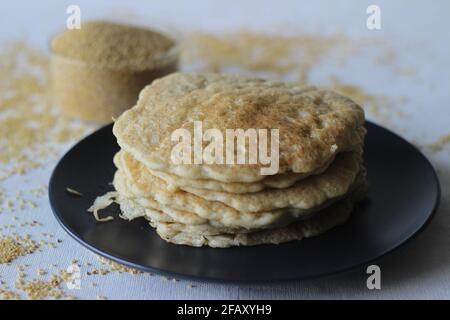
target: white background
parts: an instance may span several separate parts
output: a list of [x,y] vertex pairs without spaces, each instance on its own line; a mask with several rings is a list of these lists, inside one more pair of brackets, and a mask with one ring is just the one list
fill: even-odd
[[[313,32],[328,34],[340,32],[352,37],[382,37],[395,44],[398,64],[415,68],[414,78],[400,77],[392,72],[364,62],[364,57],[336,73],[347,82],[357,84],[373,94],[408,97],[405,109],[409,117],[393,117],[388,126],[408,139],[423,145],[434,141],[443,134],[450,133],[450,51],[449,22],[450,3],[446,1],[218,1],[16,1],[0,2],[0,41],[22,37],[45,49],[50,37],[65,24],[66,8],[70,3],[81,6],[82,19],[101,18],[112,18],[152,25],[162,25],[186,31],[195,30],[220,32],[242,29],[277,33],[284,32],[292,33]],[[195,288],[187,288],[188,281],[168,282],[157,276],[148,277],[114,273],[103,277],[89,277],[82,275],[81,289],[70,292],[80,298],[95,298],[98,294],[113,299],[231,299],[260,298],[264,299],[367,298],[450,298],[450,150],[448,146],[439,153],[432,153],[428,148],[422,148],[439,172],[442,188],[441,208],[428,228],[411,243],[385,258],[380,264],[382,271],[382,290],[372,292],[366,288],[366,275],[363,270],[327,279],[267,286],[239,286],[192,282]],[[32,271],[39,267],[47,268],[50,263],[56,263],[61,267],[67,267],[73,259],[98,265],[98,260],[91,253],[71,239],[61,230],[51,212],[46,198],[40,200],[39,206],[27,213],[43,222],[40,232],[49,232],[64,240],[58,248],[20,258],[13,263],[29,263]],[[45,168],[34,171],[23,177],[13,177],[2,184],[11,193],[23,186],[26,181],[38,185],[47,181],[56,162],[52,162]],[[366,27],[366,9],[369,4],[378,4],[382,11],[382,31],[369,31]],[[0,265],[0,276],[11,284],[17,275],[13,266]],[[0,223],[8,223],[10,218],[7,213],[0,215]],[[322,79],[319,71],[311,80],[320,84]],[[87,286],[92,280],[99,285],[94,288]],[[70,147],[65,145],[61,152]]]

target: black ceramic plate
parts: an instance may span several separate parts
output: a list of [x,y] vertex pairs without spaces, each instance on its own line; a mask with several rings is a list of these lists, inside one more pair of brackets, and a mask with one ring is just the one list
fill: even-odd
[[[115,169],[112,160],[119,148],[111,131],[112,126],[108,125],[81,141],[62,158],[55,169],[50,181],[49,196],[52,208],[58,221],[70,235],[87,248],[101,255],[128,266],[147,271],[164,273],[179,277],[218,281],[255,283],[288,280],[296,280],[328,275],[365,265],[381,257],[400,246],[420,232],[431,218],[438,205],[440,194],[438,181],[434,169],[423,155],[413,146],[395,134],[375,124],[367,123],[368,132],[364,154],[370,187],[367,199],[358,206],[347,223],[323,235],[309,239],[278,245],[265,245],[253,247],[238,247],[226,249],[198,248],[170,244],[163,241],[143,218],[128,222],[117,217],[119,208],[113,207],[102,212],[116,215],[115,221],[98,224],[87,210],[96,197],[112,189],[111,183]],[[84,193],[82,197],[67,193],[66,186]]]

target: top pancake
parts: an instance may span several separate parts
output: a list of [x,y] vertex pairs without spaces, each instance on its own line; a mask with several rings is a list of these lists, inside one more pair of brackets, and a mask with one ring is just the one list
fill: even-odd
[[226,182],[254,182],[262,180],[267,177],[260,174],[260,169],[268,166],[260,164],[173,164],[170,157],[172,149],[176,143],[171,141],[171,135],[174,130],[181,128],[189,130],[193,138],[193,121],[202,121],[203,131],[212,128],[219,130],[225,135],[225,129],[279,129],[279,174],[288,172],[309,173],[330,163],[338,152],[353,150],[361,147],[364,137],[364,111],[351,100],[331,91],[285,83],[232,75],[175,73],[155,81],[141,92],[137,105],[123,114],[115,123],[113,130],[120,146],[150,169],[174,174],[189,179],[209,179]]

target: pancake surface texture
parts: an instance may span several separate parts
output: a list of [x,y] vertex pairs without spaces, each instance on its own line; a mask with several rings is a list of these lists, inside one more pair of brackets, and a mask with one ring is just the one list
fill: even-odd
[[338,152],[357,149],[361,146],[365,132],[363,128],[364,114],[363,109],[349,99],[331,91],[285,83],[238,76],[213,74],[191,74],[175,73],[155,81],[141,92],[136,106],[126,112],[116,121],[113,130],[120,146],[138,160],[151,169],[173,174],[190,179],[210,179],[226,182],[256,182],[264,179],[260,172],[262,164],[207,164],[175,165],[171,160],[171,152],[174,146],[171,135],[176,129],[186,129],[194,136],[194,121],[201,121],[203,130],[216,129],[224,133],[228,129],[279,129],[279,174],[287,172],[308,173],[324,166],[332,160]]

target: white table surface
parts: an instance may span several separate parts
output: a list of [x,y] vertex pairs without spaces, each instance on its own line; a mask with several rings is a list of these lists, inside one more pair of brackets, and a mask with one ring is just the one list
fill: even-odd
[[[390,97],[407,97],[405,108],[408,117],[393,116],[387,126],[412,141],[425,145],[450,132],[450,54],[449,19],[450,5],[448,1],[249,1],[152,1],[16,1],[0,3],[0,42],[24,36],[37,46],[45,48],[49,36],[65,23],[65,9],[70,4],[80,4],[83,19],[98,18],[134,19],[142,23],[173,26],[182,30],[196,30],[220,32],[241,29],[280,32],[288,27],[290,31],[328,33],[341,32],[351,37],[384,37],[394,45],[399,65],[415,68],[413,77],[402,77],[388,68],[364,61],[364,56],[333,72],[346,82],[357,84],[372,94],[380,94]],[[386,257],[380,264],[382,275],[382,289],[377,291],[367,290],[364,270],[331,278],[267,286],[241,286],[182,281],[176,282],[167,281],[156,275],[151,276],[111,273],[105,276],[86,276],[85,262],[100,266],[98,259],[90,252],[66,235],[53,217],[47,198],[36,199],[39,207],[27,210],[27,215],[43,223],[34,232],[49,232],[64,241],[56,248],[17,258],[10,266],[0,265],[0,278],[12,286],[16,278],[16,264],[30,264],[29,273],[34,275],[37,268],[47,268],[52,262],[65,269],[75,259],[81,262],[81,289],[68,292],[80,298],[93,299],[98,295],[113,299],[315,299],[319,298],[390,299],[416,298],[435,299],[449,299],[450,293],[450,144],[442,150],[436,153],[425,147],[421,148],[438,171],[442,188],[441,206],[434,219],[425,231],[411,243]],[[34,170],[23,176],[14,176],[0,183],[12,195],[17,189],[30,188],[47,182],[56,161],[52,160],[45,168]],[[382,14],[382,31],[368,31],[365,26],[366,8],[370,4],[380,5]],[[319,70],[311,80],[319,85],[326,79],[327,70]],[[13,223],[12,214],[4,211],[0,216],[0,224]],[[68,144],[60,147],[61,154],[69,148]],[[99,284],[93,288],[87,285],[93,281]],[[368,118],[377,122],[377,118],[369,113]],[[368,44],[368,51],[377,50]],[[192,283],[194,287],[188,288],[187,283]]]

